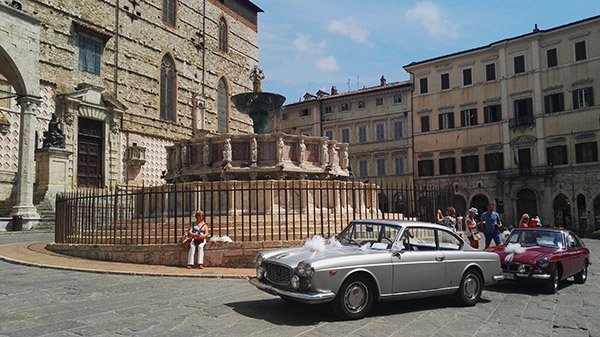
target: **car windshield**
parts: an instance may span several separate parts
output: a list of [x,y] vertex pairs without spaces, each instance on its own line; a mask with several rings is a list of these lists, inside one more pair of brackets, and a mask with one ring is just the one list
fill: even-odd
[[349,244],[362,246],[369,244],[368,248],[377,249],[390,249],[402,227],[384,224],[361,222],[353,222],[343,230],[337,237],[342,244]]
[[562,233],[558,231],[540,230],[521,230],[515,229],[511,234],[507,242],[510,243],[518,243],[522,246],[541,246],[557,248],[564,248]]

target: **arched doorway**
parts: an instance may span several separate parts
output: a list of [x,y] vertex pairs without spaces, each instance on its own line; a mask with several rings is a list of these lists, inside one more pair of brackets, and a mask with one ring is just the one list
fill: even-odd
[[537,197],[534,191],[528,188],[523,188],[517,193],[516,198],[516,212],[515,216],[514,223],[517,223],[522,215],[526,213],[531,217],[539,216],[537,205]]
[[467,205],[465,198],[460,195],[454,194],[453,199],[453,203],[452,205],[456,210],[457,215],[465,217],[464,216],[466,215]]
[[600,195],[595,198],[593,206],[594,212],[594,225],[596,230],[599,229],[600,229]]
[[481,214],[487,210],[487,207],[489,203],[489,200],[485,195],[481,194],[476,194],[471,200],[470,206],[473,207],[477,208],[479,214]]
[[383,193],[379,193],[378,196],[378,206],[379,210],[383,213],[388,213],[389,211],[389,198]]
[[555,227],[572,228],[571,213],[570,209],[571,207],[571,202],[568,197],[561,193],[555,198],[553,203],[554,217],[554,223]]

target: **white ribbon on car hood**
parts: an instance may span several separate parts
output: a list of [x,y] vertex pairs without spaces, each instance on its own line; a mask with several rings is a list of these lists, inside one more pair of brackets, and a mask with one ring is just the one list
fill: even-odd
[[508,254],[506,255],[504,260],[507,262],[511,262],[512,261],[515,254],[525,253],[526,249],[522,247],[520,243],[510,243],[505,247],[504,252]]

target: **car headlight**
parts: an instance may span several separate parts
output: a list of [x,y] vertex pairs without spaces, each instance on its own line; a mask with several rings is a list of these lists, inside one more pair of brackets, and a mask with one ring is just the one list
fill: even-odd
[[264,259],[264,256],[260,253],[259,253],[255,256],[254,261],[254,263],[256,267],[262,266],[261,265]]
[[302,261],[298,264],[297,269],[297,271],[299,275],[306,277],[312,277],[314,274],[314,268],[307,262]]
[[291,279],[290,284],[294,289],[298,289],[300,285],[300,278],[296,275],[294,275]]
[[257,266],[256,269],[256,276],[259,280],[260,279],[264,276],[264,270],[261,266]]
[[547,258],[541,258],[537,261],[537,265],[541,268],[546,268],[549,264],[549,262]]

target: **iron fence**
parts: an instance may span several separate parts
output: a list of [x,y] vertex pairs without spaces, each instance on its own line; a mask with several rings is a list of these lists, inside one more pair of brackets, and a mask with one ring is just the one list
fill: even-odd
[[365,183],[353,181],[293,181],[280,180],[276,181],[237,181],[199,182],[137,187],[118,187],[108,190],[81,190],[59,194],[56,199],[55,243],[101,244],[175,244],[194,219],[193,214],[195,210],[204,210],[211,236],[227,236],[236,241],[274,241],[301,240],[317,234],[328,237],[337,233],[353,219],[410,219],[434,222],[436,210],[450,205],[453,194],[447,189],[440,186],[428,185],[416,187],[391,183]]

